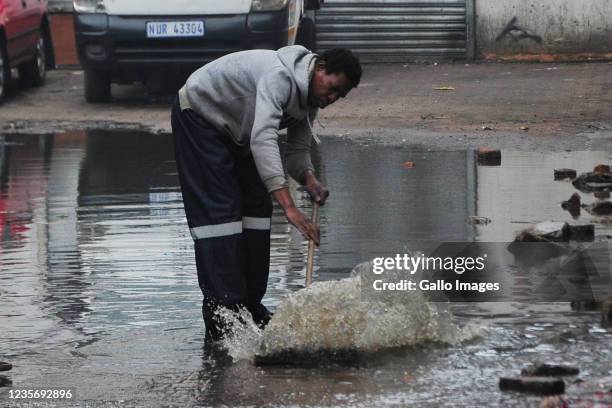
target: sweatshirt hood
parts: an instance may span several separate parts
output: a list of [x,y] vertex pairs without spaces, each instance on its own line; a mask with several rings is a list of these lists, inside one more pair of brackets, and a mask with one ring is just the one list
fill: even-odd
[[278,56],[282,63],[290,72],[292,77],[295,82],[300,93],[299,99],[301,108],[306,108],[308,103],[308,96],[311,74],[310,70],[313,62],[318,55],[301,46],[295,45],[281,48],[277,51]]

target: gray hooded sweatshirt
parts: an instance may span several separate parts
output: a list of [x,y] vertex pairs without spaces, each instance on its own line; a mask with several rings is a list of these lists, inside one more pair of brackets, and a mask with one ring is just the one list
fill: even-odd
[[310,157],[312,130],[311,124],[316,116],[317,108],[308,106],[308,89],[317,55],[300,46],[289,46],[277,50],[251,50],[234,53],[220,58],[202,67],[193,73],[179,92],[179,101],[182,110],[191,109],[203,117],[219,131],[231,138],[238,145],[246,148],[250,147],[258,172],[268,191],[272,192],[288,185],[282,164],[278,143],[278,129],[287,128],[286,164],[290,176],[299,180],[306,169],[313,169]]

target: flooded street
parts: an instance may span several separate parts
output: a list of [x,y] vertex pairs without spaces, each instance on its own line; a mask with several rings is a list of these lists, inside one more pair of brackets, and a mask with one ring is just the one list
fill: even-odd
[[[473,335],[453,346],[432,342],[360,357],[348,364],[322,364],[311,367],[257,367],[247,360],[229,361],[212,358],[203,346],[204,333],[191,236],[186,223],[174,161],[171,136],[142,133],[83,131],[49,135],[0,135],[0,361],[12,362],[14,369],[6,374],[15,388],[73,389],[73,401],[20,401],[9,398],[8,387],[0,388],[2,406],[90,406],[309,406],[537,406],[540,397],[498,391],[498,377],[514,375],[534,360],[579,366],[584,383],[612,376],[612,333],[601,328],[599,311],[573,311],[567,303],[489,303],[449,304],[455,325],[473,327]],[[553,181],[553,169],[572,168],[581,173],[612,160],[610,151],[533,151],[503,150],[501,166],[479,166],[472,150],[444,150],[415,146],[380,146],[328,137],[313,158],[321,179],[332,191],[327,205],[321,209],[321,245],[316,254],[314,281],[345,279],[357,263],[421,249],[429,243],[457,241],[508,242],[531,222],[558,221],[582,224],[593,223],[593,216],[583,211],[576,220],[560,204],[578,191],[568,181]],[[264,303],[274,310],[285,297],[303,287],[307,244],[289,224],[277,206],[272,221],[272,255],[268,290]],[[596,222],[595,240],[610,242],[612,223]],[[489,217],[491,224],[473,225],[466,221],[471,216]],[[568,395],[583,386],[567,381]],[[593,194],[580,193],[583,203],[594,202]],[[409,170],[401,165],[409,159],[417,165]],[[310,212],[303,196],[297,204]]]

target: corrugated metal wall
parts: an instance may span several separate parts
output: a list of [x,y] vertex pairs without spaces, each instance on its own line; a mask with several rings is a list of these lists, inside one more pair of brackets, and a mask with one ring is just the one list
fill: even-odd
[[317,50],[321,52],[327,49],[341,47],[350,49],[357,53],[363,62],[400,62],[434,58],[445,59],[459,59],[466,58],[466,0],[421,0],[417,1],[401,0],[326,0],[321,9],[316,12],[317,40]]

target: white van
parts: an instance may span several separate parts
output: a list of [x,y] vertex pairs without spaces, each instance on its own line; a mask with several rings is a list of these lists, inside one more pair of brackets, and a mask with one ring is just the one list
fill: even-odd
[[130,83],[150,80],[156,72],[158,78],[175,72],[185,74],[214,59],[232,52],[249,49],[275,49],[297,43],[313,49],[315,30],[313,19],[307,16],[307,11],[319,8],[323,0],[74,0],[76,45],[80,63],[84,70],[85,99],[89,102],[104,102],[110,99],[110,82]]

